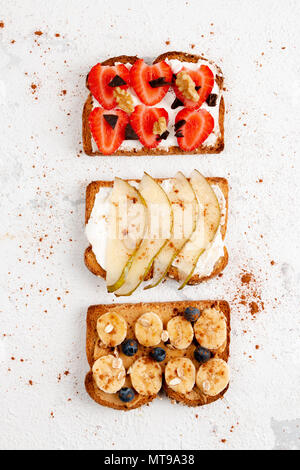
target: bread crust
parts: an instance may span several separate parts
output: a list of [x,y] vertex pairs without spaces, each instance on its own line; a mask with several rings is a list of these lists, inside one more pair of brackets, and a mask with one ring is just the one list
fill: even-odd
[[[163,149],[149,149],[145,147],[141,149],[123,150],[118,150],[111,156],[135,156],[158,155],[184,155],[207,154],[214,154],[222,152],[224,148],[224,127],[225,105],[224,99],[222,95],[220,102],[219,109],[219,124],[220,134],[214,146],[202,145],[195,150],[186,152],[178,146],[170,146],[168,151]],[[89,125],[88,119],[93,107],[93,98],[90,92],[83,107],[82,118],[82,130],[83,148],[85,153],[90,156],[104,156],[99,150],[93,150],[92,136]],[[212,62],[202,56],[175,51],[171,51],[160,55],[153,62],[153,64],[166,59],[177,59],[184,62],[190,62],[194,63],[200,60],[204,60],[211,64]],[[112,66],[116,63],[127,63],[134,64],[139,58],[136,56],[121,55],[121,56],[114,57],[102,62],[102,65]],[[224,79],[220,67],[214,64],[218,72],[216,76],[216,80],[221,92],[223,89]]]
[[[97,328],[97,321],[100,316],[111,310],[117,311],[125,317],[128,324],[128,332],[127,337],[133,337],[134,324],[139,315],[147,311],[158,311],[164,320],[164,325],[171,318],[184,312],[185,308],[189,306],[198,308],[202,310],[206,308],[217,308],[225,315],[227,322],[227,340],[225,350],[216,353],[217,357],[221,358],[227,362],[230,354],[230,307],[227,301],[221,300],[204,300],[202,301],[186,301],[151,303],[97,305],[89,307],[87,314],[86,347],[86,352],[90,370],[86,376],[85,381],[86,390],[89,395],[95,402],[104,406],[120,410],[126,411],[138,408],[153,401],[157,395],[146,397],[137,394],[132,402],[128,403],[123,403],[117,398],[117,394],[110,395],[98,389],[93,380],[92,367],[96,359],[95,354],[98,339]],[[209,397],[202,394],[199,389],[195,386],[192,391],[186,395],[176,393],[168,387],[163,379],[163,390],[170,399],[188,406],[202,406],[213,402],[223,397],[226,392],[228,387],[215,397]],[[193,356],[194,344],[185,351],[180,352],[180,356],[188,357],[199,367]],[[150,348],[145,348],[139,345],[139,356],[149,354]],[[166,361],[162,365],[163,370],[169,358],[167,357]],[[133,362],[137,357],[131,359]]]
[[[87,224],[91,214],[94,204],[96,195],[101,187],[113,187],[113,181],[94,181],[87,186],[86,191],[85,225]],[[187,285],[196,285],[208,280],[218,275],[224,270],[228,263],[228,252],[225,246],[224,249],[224,254],[216,263],[213,270],[209,276],[202,277],[197,274],[193,275]],[[221,227],[221,232],[222,238],[224,241],[226,235],[228,214],[228,199],[229,189],[228,182],[225,178],[215,177],[207,177],[208,182],[219,186],[224,196],[226,203],[226,211],[224,223]],[[93,274],[106,279],[106,271],[101,267],[97,261],[91,246],[86,248],[84,255],[84,261],[86,266]],[[179,281],[179,277],[178,268],[171,266],[168,272],[168,277],[177,281]],[[152,279],[152,268],[148,274],[146,280]],[[164,180],[162,179],[154,179],[160,183]],[[134,180],[138,182],[141,180]]]

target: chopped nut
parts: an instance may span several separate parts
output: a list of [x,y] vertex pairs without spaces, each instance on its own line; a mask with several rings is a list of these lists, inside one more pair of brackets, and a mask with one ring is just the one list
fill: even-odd
[[173,379],[169,382],[170,387],[171,386],[175,386],[180,384],[181,383],[181,379],[179,378],[175,378]]
[[177,370],[177,374],[179,378],[183,378],[184,376],[184,372],[182,368],[180,367],[178,367]]
[[119,353],[117,347],[115,347],[114,350],[113,355],[114,353],[114,356],[118,358],[119,357]]
[[163,117],[159,117],[159,119],[154,123],[153,128],[153,133],[156,134],[162,135],[167,129],[167,127],[166,118],[162,116]]
[[115,98],[119,107],[126,112],[129,113],[133,112],[134,108],[134,105],[133,98],[128,91],[119,87],[116,87],[113,92]]
[[105,328],[104,331],[106,333],[110,333],[112,332],[114,328],[112,324],[109,323]]
[[114,358],[112,362],[112,367],[115,369],[120,369],[122,367],[123,363],[121,359],[119,358]]
[[199,95],[195,87],[195,83],[190,76],[190,75],[183,71],[179,73],[178,74],[176,80],[176,84],[178,88],[186,98],[196,102],[199,100]]
[[161,340],[164,342],[168,341],[169,337],[169,335],[167,331],[165,330],[164,330],[161,335]]

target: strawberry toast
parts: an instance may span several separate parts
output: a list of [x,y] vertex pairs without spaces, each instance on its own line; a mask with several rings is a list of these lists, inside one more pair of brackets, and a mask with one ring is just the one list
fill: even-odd
[[83,108],[83,145],[85,153],[90,156],[103,155],[122,155],[126,156],[149,155],[221,153],[224,147],[224,119],[223,76],[219,67],[201,56],[180,52],[169,52],[158,56],[150,66],[142,59],[134,56],[119,56],[97,64],[91,69],[87,77],[86,83],[90,93]]

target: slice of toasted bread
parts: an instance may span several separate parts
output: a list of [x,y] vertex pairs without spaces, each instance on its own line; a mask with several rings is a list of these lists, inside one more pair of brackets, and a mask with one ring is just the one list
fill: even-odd
[[[96,181],[91,183],[87,186],[86,193],[85,224],[87,224],[91,214],[94,205],[96,194],[104,187],[113,187],[113,181]],[[210,275],[202,277],[197,274],[194,274],[189,281],[187,285],[195,285],[214,277],[221,273],[227,265],[228,261],[228,253],[226,247],[224,247],[224,253],[215,264],[214,268]],[[224,220],[221,226],[221,234],[224,241],[227,228],[228,208],[228,197],[229,189],[228,182],[225,178],[215,177],[208,177],[207,179],[210,184],[218,186],[223,193],[226,203]],[[85,250],[84,257],[85,263],[88,269],[94,274],[105,279],[106,272],[98,263],[94,254],[91,245]],[[169,270],[168,277],[177,281],[179,280],[178,272],[177,268],[172,266]],[[149,273],[145,280],[149,280],[152,276],[152,269]],[[156,179],[156,181],[160,182],[164,181],[161,179]]]
[[[87,314],[87,326],[86,345],[87,359],[90,366],[90,372],[87,374],[85,382],[86,389],[91,398],[99,404],[119,410],[129,410],[137,408],[152,401],[157,396],[143,396],[136,394],[132,402],[128,403],[123,403],[119,398],[117,393],[113,394],[109,394],[102,391],[97,387],[94,381],[92,371],[92,367],[95,361],[100,357],[107,354],[113,354],[113,348],[108,348],[100,344],[97,332],[97,321],[99,317],[107,312],[116,312],[125,318],[128,327],[127,338],[135,338],[134,329],[135,322],[142,314],[150,311],[155,313],[160,316],[165,329],[169,320],[178,315],[182,315],[187,307],[195,307],[201,310],[208,308],[215,308],[221,311],[225,317],[227,322],[227,339],[225,348],[214,353],[214,356],[222,359],[227,362],[229,357],[230,337],[230,308],[228,303],[222,300],[216,301],[205,300],[207,301],[185,301],[158,303],[121,304],[99,305],[89,307]],[[228,387],[215,397],[204,396],[195,385],[192,391],[185,395],[179,394],[170,389],[163,379],[163,387],[168,397],[189,406],[199,406],[208,404],[222,397],[227,391]],[[194,358],[195,343],[185,350],[178,350],[169,347],[162,342],[159,346],[164,348],[167,354],[165,360],[160,364],[164,372],[165,366],[170,359],[176,357],[185,357],[191,359],[197,370],[200,364]],[[118,349],[118,353],[124,364],[125,369],[128,370],[135,360],[143,356],[148,356],[151,349],[140,345],[138,351],[133,357],[124,356],[119,345]],[[131,387],[131,380],[127,374],[125,386]]]
[[[131,150],[119,149],[112,156],[132,156],[155,155],[209,154],[220,153],[224,148],[224,124],[225,108],[224,99],[222,94],[224,78],[221,69],[211,61],[201,56],[181,52],[173,51],[162,54],[153,61],[153,64],[168,59],[176,59],[185,62],[197,63],[200,60],[207,61],[208,66],[210,64],[214,65],[216,72],[215,79],[220,91],[221,97],[219,107],[218,123],[219,125],[219,134],[214,145],[208,145],[204,143],[198,148],[190,152],[183,151],[179,146],[171,146],[167,149],[158,148],[154,149],[144,148],[146,147],[130,149]],[[82,128],[83,148],[85,153],[90,156],[98,156],[102,154],[93,143],[93,139],[91,133],[88,120],[90,114],[94,106],[94,99],[90,92],[84,106],[82,116]],[[102,65],[114,66],[117,63],[130,63],[132,66],[138,58],[137,56],[129,56],[123,55],[117,57],[111,58],[103,62]]]

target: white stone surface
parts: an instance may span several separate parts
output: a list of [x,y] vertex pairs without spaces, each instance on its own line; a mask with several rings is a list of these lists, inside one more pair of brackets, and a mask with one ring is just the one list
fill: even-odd
[[[103,1],[53,0],[49,2],[0,0],[0,15],[5,27],[0,29],[1,223],[0,390],[0,448],[117,449],[245,449],[296,448],[300,446],[299,307],[299,207],[300,83],[299,40],[300,2],[288,0],[172,1]],[[232,305],[231,386],[225,398],[207,407],[192,409],[158,400],[150,406],[126,414],[97,406],[86,394],[83,383],[88,367],[85,356],[85,316],[88,305],[116,301],[105,292],[103,282],[88,272],[83,263],[83,253],[87,243],[84,234],[84,207],[85,187],[91,180],[141,176],[144,169],[156,176],[168,177],[180,169],[187,174],[195,167],[205,174],[228,177],[231,189],[227,244],[230,255],[229,265],[222,278],[177,292],[175,283],[169,282],[154,290],[133,295],[132,302],[208,298],[227,298]],[[151,58],[166,50],[180,50],[201,53],[220,64],[226,77],[226,150],[219,156],[144,158],[89,158],[81,153],[81,111],[86,96],[85,77],[91,65],[106,58],[124,53]],[[241,305],[241,275],[244,269],[253,275],[265,308],[252,318],[248,305]]]

